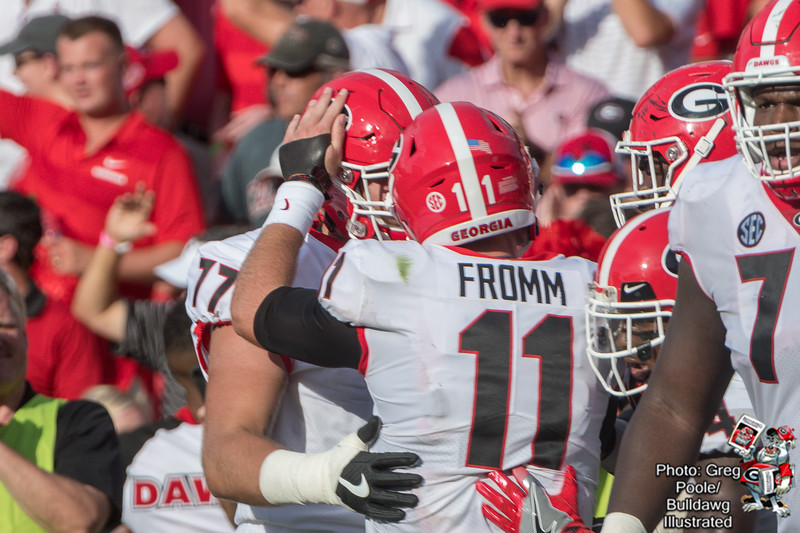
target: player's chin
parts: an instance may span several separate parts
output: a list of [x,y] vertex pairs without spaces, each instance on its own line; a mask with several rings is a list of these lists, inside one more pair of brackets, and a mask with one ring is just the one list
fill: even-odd
[[637,382],[642,383],[646,382],[650,376],[651,370],[647,366],[637,363],[630,363],[630,374],[633,379]]

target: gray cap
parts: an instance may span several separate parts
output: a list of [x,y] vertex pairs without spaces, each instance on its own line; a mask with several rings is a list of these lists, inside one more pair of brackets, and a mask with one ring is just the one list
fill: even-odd
[[590,111],[587,126],[590,128],[601,129],[611,134],[618,140],[622,140],[623,132],[629,128],[633,110],[636,104],[634,101],[626,98],[612,96],[604,99],[596,103]]
[[259,63],[292,74],[298,74],[313,68],[322,70],[333,69],[349,69],[349,52],[346,44],[340,32],[332,25],[324,21],[313,19],[303,19],[295,22],[279,40],[269,53],[259,59]]
[[32,19],[21,29],[15,39],[0,46],[0,54],[12,54],[16,55],[29,50],[41,53],[56,53],[56,41],[60,30],[70,19],[66,16],[55,14]]

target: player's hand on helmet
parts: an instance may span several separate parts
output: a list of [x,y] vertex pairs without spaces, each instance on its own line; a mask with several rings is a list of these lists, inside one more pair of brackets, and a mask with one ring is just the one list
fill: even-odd
[[482,505],[482,512],[486,518],[507,533],[533,533],[544,531],[551,533],[591,533],[591,529],[583,524],[577,512],[577,480],[573,466],[567,466],[561,491],[554,495],[548,495],[536,479],[521,466],[512,470],[513,479],[499,471],[492,471],[488,475],[501,490],[484,481],[477,481],[476,489],[488,503]]
[[342,113],[348,92],[343,89],[332,99],[332,88],[325,88],[318,100],[311,99],[302,115],[295,115],[289,123],[279,152],[281,167],[286,181],[299,180],[309,182],[325,193],[331,185],[331,177],[337,174],[342,158],[345,134],[346,116]]
[[404,468],[416,466],[419,462],[419,457],[415,453],[401,452],[374,453],[366,451],[377,437],[381,423],[379,417],[373,417],[358,432],[348,437],[358,451],[340,472],[335,493],[346,506],[372,519],[389,522],[398,522],[406,516],[403,508],[415,507],[418,502],[417,496],[407,491],[422,484],[423,478],[416,474],[395,471],[396,468]]

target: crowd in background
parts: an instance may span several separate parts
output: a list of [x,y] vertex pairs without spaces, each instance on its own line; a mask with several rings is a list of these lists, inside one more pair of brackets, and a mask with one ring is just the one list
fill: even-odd
[[[627,128],[636,101],[664,74],[690,62],[730,58],[743,25],[768,2],[764,0],[295,0],[3,0],[0,9],[0,269],[13,279],[25,302],[27,342],[26,398],[34,393],[67,400],[92,399],[106,406],[122,446],[122,459],[106,458],[109,472],[122,460],[130,478],[121,501],[123,477],[102,483],[79,476],[97,489],[80,497],[91,531],[121,519],[132,531],[149,531],[135,510],[182,506],[194,509],[190,531],[232,529],[203,482],[191,477],[164,487],[147,481],[155,475],[142,464],[187,455],[183,469],[202,475],[200,444],[204,381],[196,360],[183,303],[190,263],[199,244],[260,227],[268,215],[282,178],[276,154],[288,125],[323,84],[350,70],[385,68],[410,76],[444,102],[469,101],[500,115],[518,132],[538,165],[543,186],[537,214],[539,226],[532,253],[565,253],[595,261],[615,227],[609,196],[631,189],[631,163],[613,149]],[[161,427],[185,432],[161,438],[167,443],[152,440]],[[158,444],[166,447],[149,460],[144,452]],[[95,505],[99,495],[108,494],[111,503]],[[99,31],[104,39],[83,40]],[[34,520],[41,526],[55,517]]]

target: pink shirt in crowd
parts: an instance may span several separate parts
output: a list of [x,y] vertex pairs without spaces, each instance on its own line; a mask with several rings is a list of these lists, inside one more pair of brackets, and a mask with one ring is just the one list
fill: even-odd
[[435,94],[442,102],[461,101],[470,101],[500,115],[514,125],[521,121],[529,141],[548,152],[552,151],[561,139],[581,132],[586,129],[589,111],[595,103],[607,97],[610,93],[600,81],[576,72],[559,60],[551,58],[548,64],[543,82],[534,93],[526,98],[520,91],[506,83],[502,76],[499,57],[495,56],[482,65],[449,79],[437,88]]

